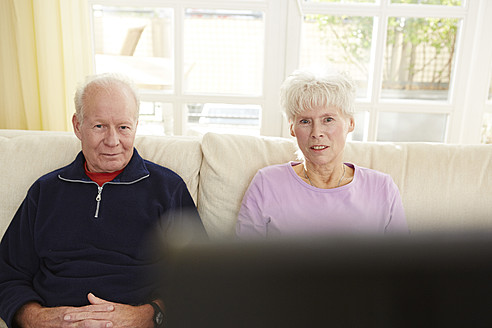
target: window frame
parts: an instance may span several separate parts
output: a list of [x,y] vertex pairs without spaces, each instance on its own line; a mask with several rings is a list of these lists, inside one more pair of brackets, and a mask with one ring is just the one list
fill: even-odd
[[[451,7],[434,5],[402,4],[391,4],[389,0],[382,0],[377,3],[366,4],[308,3],[297,0],[296,5],[290,7],[290,16],[300,28],[303,16],[307,14],[316,14],[362,16],[375,17],[375,30],[373,34],[376,43],[374,47],[370,65],[368,86],[370,94],[368,99],[357,99],[356,104],[357,111],[368,112],[369,116],[368,128],[364,136],[364,141],[377,141],[377,134],[379,113],[384,112],[411,113],[448,114],[448,126],[445,133],[444,143],[478,143],[480,139],[480,128],[485,107],[484,101],[480,102],[487,93],[488,82],[480,71],[480,67],[487,59],[492,60],[492,56],[489,45],[483,45],[481,41],[486,39],[485,31],[492,30],[491,20],[487,21],[486,16],[492,14],[491,4],[481,0],[468,0],[461,6]],[[448,100],[444,101],[409,100],[380,98],[382,81],[388,17],[432,17],[457,18],[462,20],[457,36],[458,40]],[[294,69],[299,64],[299,53],[291,53],[288,59],[286,74]],[[301,47],[300,32],[298,38],[290,40],[289,48]],[[467,65],[462,63],[472,63],[471,68]],[[474,86],[470,85],[470,81],[475,81]],[[477,89],[476,85],[485,86]],[[464,93],[459,91],[466,89]],[[418,111],[414,110],[418,105]]]
[[[263,109],[261,121],[260,134],[265,135],[281,135],[281,122],[276,115],[266,108],[274,107],[279,101],[277,96],[278,90],[272,91],[279,86],[283,78],[283,63],[277,59],[281,56],[280,52],[282,40],[277,37],[280,33],[277,28],[280,24],[279,20],[282,16],[282,0],[269,1],[265,0],[238,0],[216,1],[184,0],[180,1],[164,0],[87,0],[88,4],[92,39],[93,68],[95,62],[92,5],[142,7],[160,7],[174,10],[173,28],[174,47],[173,51],[174,65],[174,91],[166,93],[147,90],[140,90],[141,101],[169,103],[173,106],[174,135],[182,135],[186,133],[187,117],[186,104],[193,103],[218,103],[259,105]],[[183,30],[186,8],[241,10],[263,11],[265,17],[263,90],[261,95],[253,96],[244,96],[209,94],[196,94],[184,92],[183,87],[183,42],[184,34]],[[277,124],[266,124],[271,121],[279,121]]]
[[[300,0],[182,0],[178,2],[171,0],[86,0],[88,3],[91,31],[93,28],[92,6],[97,4],[111,6],[161,7],[174,9],[174,91],[169,93],[141,90],[141,101],[170,103],[173,107],[174,129],[173,134],[178,135],[185,134],[187,121],[186,104],[197,103],[255,104],[262,107],[260,135],[290,137],[288,123],[282,115],[279,103],[279,89],[284,78],[297,68],[299,61],[299,52],[303,14],[338,14],[376,17],[377,28],[374,33],[375,46],[373,50],[369,81],[370,95],[369,99],[357,99],[357,111],[367,111],[370,115],[363,141],[376,141],[378,116],[380,112],[415,112],[415,106],[419,106],[418,113],[443,113],[448,115],[448,124],[444,143],[479,143],[484,112],[492,112],[492,102],[487,100],[492,66],[492,42],[482,42],[490,38],[488,31],[492,30],[492,2],[487,0],[464,0],[464,5],[457,7],[447,7],[431,5],[413,5],[391,4],[389,0],[380,0],[373,4],[315,3],[307,3]],[[209,9],[252,10],[263,12],[265,21],[263,90],[260,96],[212,95],[192,94],[183,92],[183,32],[185,7]],[[387,17],[448,17],[462,19],[462,24],[459,30],[458,43],[448,101],[435,101],[379,99],[386,35]],[[92,41],[93,65],[94,61],[93,40]],[[491,67],[487,72],[483,67]]]

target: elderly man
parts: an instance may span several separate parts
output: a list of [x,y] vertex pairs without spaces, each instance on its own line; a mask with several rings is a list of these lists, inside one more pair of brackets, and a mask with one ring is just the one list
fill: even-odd
[[141,158],[134,146],[139,104],[138,94],[131,83],[117,76],[105,74],[93,77],[78,89],[75,96],[76,113],[73,117],[73,125],[76,136],[81,140],[82,150],[71,164],[41,177],[34,183],[12,221],[0,244],[0,315],[10,326],[35,327],[158,327],[162,325],[162,302],[159,297],[157,283],[149,278],[160,264],[149,242],[159,228],[166,230],[181,224],[185,217],[198,225],[200,232],[204,231],[193,201],[183,180],[175,172]]

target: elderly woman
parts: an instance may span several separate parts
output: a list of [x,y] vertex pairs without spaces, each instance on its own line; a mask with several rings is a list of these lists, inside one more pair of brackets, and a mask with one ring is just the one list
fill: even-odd
[[244,196],[238,218],[236,233],[240,237],[263,236],[284,236],[333,233],[371,233],[382,234],[392,232],[408,232],[403,206],[397,186],[389,175],[342,161],[347,135],[354,130],[354,112],[355,86],[352,80],[342,74],[326,74],[319,76],[309,71],[296,71],[286,79],[281,88],[281,104],[290,123],[290,132],[296,139],[303,158],[302,162],[298,161],[266,167],[258,171]]

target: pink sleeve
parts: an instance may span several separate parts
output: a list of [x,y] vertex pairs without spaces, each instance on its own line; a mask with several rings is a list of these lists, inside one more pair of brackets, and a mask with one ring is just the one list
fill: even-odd
[[238,216],[238,220],[236,226],[236,235],[240,238],[244,239],[258,237],[267,237],[267,229],[268,219],[264,217],[262,208],[264,201],[262,183],[262,175],[258,172],[252,180],[243,198],[240,210]]
[[391,216],[389,221],[385,228],[385,234],[392,233],[409,233],[409,231],[407,223],[404,209],[401,197],[397,186],[393,181],[394,189],[395,187],[393,200],[391,206]]

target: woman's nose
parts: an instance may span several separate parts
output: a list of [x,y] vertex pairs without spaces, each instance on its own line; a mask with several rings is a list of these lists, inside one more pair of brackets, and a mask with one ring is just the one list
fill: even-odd
[[318,138],[323,136],[324,134],[323,130],[322,129],[321,124],[314,122],[313,121],[311,132],[311,137],[314,138]]

